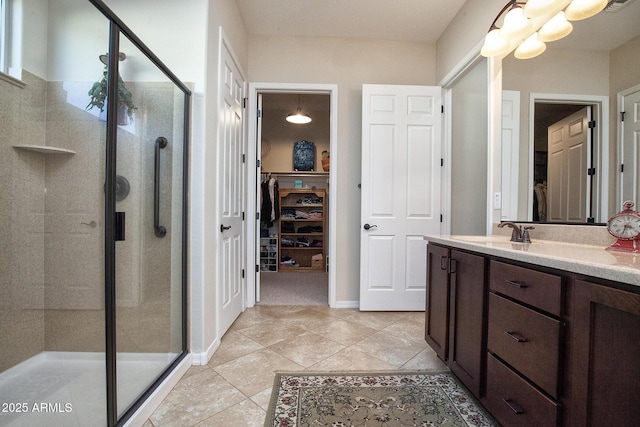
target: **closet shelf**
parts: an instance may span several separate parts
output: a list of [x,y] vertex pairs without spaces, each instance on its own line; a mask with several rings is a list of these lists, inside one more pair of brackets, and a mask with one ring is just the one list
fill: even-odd
[[13,145],[14,148],[46,154],[75,154],[75,151],[57,147],[40,145]]

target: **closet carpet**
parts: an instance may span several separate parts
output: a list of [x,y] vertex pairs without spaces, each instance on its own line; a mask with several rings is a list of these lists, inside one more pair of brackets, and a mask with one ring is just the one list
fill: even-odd
[[284,272],[280,273],[266,272],[260,274],[261,288],[259,305],[328,305],[328,272]]

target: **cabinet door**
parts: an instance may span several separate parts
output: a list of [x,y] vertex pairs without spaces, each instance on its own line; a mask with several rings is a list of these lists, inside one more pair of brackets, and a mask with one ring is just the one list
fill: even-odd
[[429,244],[427,251],[427,279],[426,302],[426,320],[425,339],[443,361],[447,361],[448,343],[449,294],[449,275],[448,271],[449,259],[449,250],[446,248]]
[[629,426],[638,425],[638,401],[640,394],[640,294],[628,292],[583,281],[577,280],[572,288],[573,311],[571,345],[573,349],[572,364],[572,405],[570,425],[593,426]]
[[485,257],[452,250],[451,255],[451,269],[450,284],[451,288],[450,307],[449,342],[449,367],[456,375],[476,396],[480,397],[483,353],[483,322],[485,307]]

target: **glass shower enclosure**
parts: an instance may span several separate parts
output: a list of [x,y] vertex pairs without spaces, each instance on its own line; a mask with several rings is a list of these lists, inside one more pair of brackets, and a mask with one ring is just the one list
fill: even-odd
[[19,79],[0,78],[0,256],[0,426],[122,426],[187,354],[186,301],[188,134],[190,91],[100,0],[47,0],[21,3],[13,18],[22,16],[22,54]]

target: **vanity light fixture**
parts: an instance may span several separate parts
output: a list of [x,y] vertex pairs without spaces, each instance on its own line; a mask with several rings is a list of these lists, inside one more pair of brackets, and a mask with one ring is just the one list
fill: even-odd
[[300,106],[300,95],[298,95],[298,106],[297,110],[295,114],[290,114],[290,115],[286,117],[286,121],[295,124],[306,124],[311,122],[312,121],[311,117],[305,114],[302,114]]
[[[608,5],[608,0],[528,0],[522,1],[510,0],[499,13],[491,25],[480,53],[486,57],[502,56],[515,48],[514,57],[521,59],[528,59],[539,55],[546,50],[545,42],[550,42],[558,40],[572,33],[573,27],[569,21],[585,19],[595,15],[604,9]],[[496,24],[503,17],[501,28]]]

